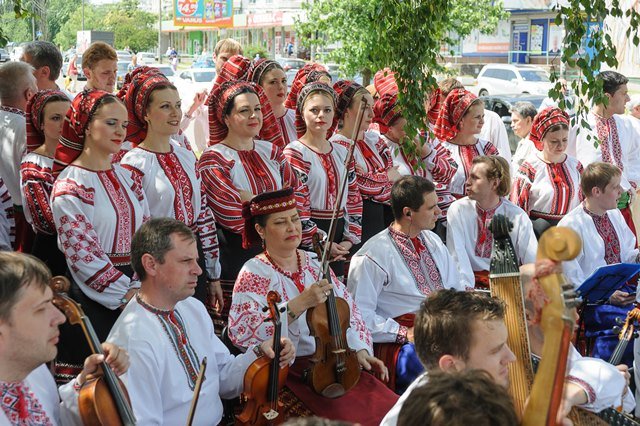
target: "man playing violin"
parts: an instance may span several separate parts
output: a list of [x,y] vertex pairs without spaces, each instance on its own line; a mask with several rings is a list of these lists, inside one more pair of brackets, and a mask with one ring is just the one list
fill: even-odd
[[448,288],[463,290],[467,287],[473,288],[474,283],[461,281],[455,262],[438,236],[432,231],[440,213],[435,187],[431,181],[419,176],[405,176],[396,182],[391,189],[391,206],[395,220],[390,226],[373,237],[356,253],[351,261],[348,278],[348,287],[361,311],[364,320],[372,335],[377,356],[382,359],[398,359],[397,363],[387,362],[392,382],[390,386],[400,394],[424,370],[413,348],[413,318],[424,298],[439,289]]
[[83,370],[75,380],[57,389],[53,377],[45,364],[56,357],[59,331],[57,327],[65,321],[65,316],[52,304],[53,294],[48,285],[51,278],[50,272],[42,262],[32,256],[14,252],[0,252],[0,328],[0,407],[0,425],[66,425],[81,424],[78,409],[78,391],[87,380],[87,376],[96,372],[106,356],[106,361],[118,375],[127,371],[129,363],[126,351],[113,344],[105,343],[101,346],[106,355],[91,355],[85,361]]
[[[223,415],[221,398],[236,398],[242,390],[245,372],[250,364],[263,354],[273,359],[272,341],[265,341],[253,346],[244,354],[234,357],[214,333],[213,324],[203,304],[192,297],[201,269],[198,265],[198,251],[194,234],[184,223],[168,218],[155,218],[143,225],[135,234],[132,241],[132,267],[142,281],[140,291],[127,305],[112,329],[108,340],[129,349],[132,367],[123,378],[127,386],[138,425],[184,425],[187,420],[201,361],[206,357],[208,364],[193,422],[194,425],[218,425]],[[281,367],[287,364],[295,358],[295,349],[289,339],[282,339]]]

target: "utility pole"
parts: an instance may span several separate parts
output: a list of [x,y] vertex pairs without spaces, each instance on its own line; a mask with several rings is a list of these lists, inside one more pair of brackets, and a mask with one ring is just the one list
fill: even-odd
[[161,44],[162,22],[162,0],[158,0],[159,4],[158,15],[158,48],[157,46],[158,52],[158,62],[162,64],[162,49]]

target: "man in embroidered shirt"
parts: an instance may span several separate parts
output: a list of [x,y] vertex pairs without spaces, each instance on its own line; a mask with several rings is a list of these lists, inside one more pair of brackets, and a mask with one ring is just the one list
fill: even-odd
[[[626,104],[629,100],[627,84],[628,80],[625,76],[614,71],[603,71],[595,77],[602,81],[604,93],[608,100],[607,106],[603,103],[595,105],[586,116],[578,120],[576,125],[570,131],[567,150],[567,154],[575,157],[585,167],[594,162],[602,161],[617,166],[621,171],[621,184],[623,191],[617,204],[630,228],[635,232],[629,207],[632,191],[636,191],[640,178],[640,123],[633,117],[624,115]],[[581,123],[586,120],[591,129],[582,127]]]
[[381,422],[381,426],[395,426],[403,404],[413,389],[428,382],[428,374],[433,371],[465,371],[479,369],[486,371],[498,384],[507,387],[509,383],[508,365],[517,360],[507,343],[508,331],[504,321],[505,305],[501,300],[479,292],[459,292],[452,289],[436,291],[422,303],[415,319],[415,330],[416,352],[427,371],[413,382]]
[[[49,362],[57,355],[58,327],[66,318],[52,303],[52,290],[47,286],[52,275],[43,263],[34,257],[13,252],[0,252],[0,347],[0,426],[11,425],[65,425],[80,424],[77,389],[85,382],[88,374],[93,374],[104,359],[104,355],[92,355],[86,359],[83,370],[75,380],[57,389],[52,375],[44,363]],[[127,370],[128,357],[125,351],[114,345],[105,343],[102,348],[107,356],[105,361],[119,374]]]
[[19,174],[22,157],[26,149],[26,125],[25,112],[28,101],[38,90],[33,72],[33,67],[26,63],[20,62],[8,62],[0,66],[0,176],[3,180],[9,192],[14,206],[14,217],[16,225],[16,241],[13,247],[19,251],[30,251],[30,241],[33,235],[30,226],[26,221],[22,212],[22,205]]
[[[128,304],[114,325],[108,340],[119,344],[128,349],[131,357],[131,368],[125,377],[134,412],[140,425],[157,424],[178,425],[186,422],[201,361],[206,357],[208,364],[193,425],[214,425],[219,423],[223,415],[221,399],[237,397],[241,392],[246,369],[262,352],[273,359],[272,342],[267,341],[235,358],[215,335],[212,322],[203,304],[192,297],[201,270],[197,263],[198,253],[194,233],[183,223],[169,218],[157,218],[149,221],[135,233],[132,243],[132,267],[141,279],[141,290]],[[290,339],[283,339],[283,348],[280,355],[281,366],[295,359],[295,351]]]
[[[373,237],[355,254],[351,262],[348,277],[348,287],[360,309],[365,322],[371,331],[377,356],[384,360],[389,350],[400,350],[401,354],[396,365],[389,361],[388,367],[395,382],[395,390],[402,392],[423,369],[413,349],[413,316],[426,296],[439,289],[452,288],[463,290],[467,287],[473,288],[473,283],[462,282],[453,259],[438,236],[432,232],[440,211],[434,184],[421,176],[406,176],[395,182],[391,190],[391,206],[395,221],[390,226]],[[401,349],[397,344],[406,346]]]
[[34,41],[25,45],[20,60],[34,66],[34,74],[37,84],[39,90],[61,90],[73,101],[73,96],[68,92],[59,88],[56,81],[59,77],[63,62],[62,56],[59,49],[53,43],[46,41]]

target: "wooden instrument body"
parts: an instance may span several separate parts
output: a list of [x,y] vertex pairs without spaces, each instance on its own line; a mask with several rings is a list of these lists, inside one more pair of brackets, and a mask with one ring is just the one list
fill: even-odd
[[[278,425],[284,422],[283,407],[282,403],[276,398],[277,409],[276,412],[277,416],[270,420],[269,417],[274,414],[273,409],[273,401],[269,401],[265,397],[266,391],[260,394],[243,394],[242,398],[245,402],[245,406],[242,412],[236,416],[236,426],[253,425],[259,426]],[[244,389],[259,389],[266,390],[268,386],[272,361],[266,357],[260,357],[248,367],[244,377]],[[289,369],[288,365],[287,367],[278,369],[278,392],[286,381]]]
[[350,326],[350,309],[348,304],[344,299],[335,297],[332,291],[325,302],[307,310],[306,318],[311,335],[315,336],[316,350],[310,361],[312,365],[309,371],[308,380],[315,391],[325,397],[336,398],[343,395],[358,383],[361,371],[356,352],[348,347],[346,337],[346,331]]
[[[87,380],[80,390],[78,397],[78,403],[80,414],[82,421],[85,426],[96,426],[109,425],[120,426],[124,425],[120,417],[117,405],[111,395],[111,391],[103,375],[92,379]],[[128,402],[130,403],[130,399],[127,391],[120,379],[117,379]]]

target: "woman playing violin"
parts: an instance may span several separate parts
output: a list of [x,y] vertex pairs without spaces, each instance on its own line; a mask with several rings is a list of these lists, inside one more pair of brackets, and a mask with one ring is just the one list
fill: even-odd
[[258,195],[243,207],[245,222],[243,237],[245,244],[259,244],[261,240],[265,251],[244,264],[235,285],[229,319],[229,335],[234,344],[244,349],[271,336],[273,332],[273,326],[263,322],[262,306],[266,305],[266,295],[269,290],[275,290],[281,294],[286,313],[283,317],[283,337],[289,337],[294,343],[298,357],[290,370],[287,385],[296,396],[313,412],[322,416],[358,422],[362,424],[377,424],[397,398],[384,384],[369,374],[361,374],[358,384],[344,396],[336,399],[328,399],[314,393],[309,386],[303,383],[303,372],[309,365],[309,356],[315,352],[316,341],[310,332],[306,317],[307,310],[325,303],[331,292],[348,303],[351,312],[350,327],[346,331],[346,339],[348,346],[356,351],[359,364],[364,370],[377,372],[385,381],[389,375],[381,360],[372,356],[371,335],[345,286],[331,273],[331,283],[321,279],[321,267],[314,255],[297,249],[301,239],[301,224],[292,188]]

